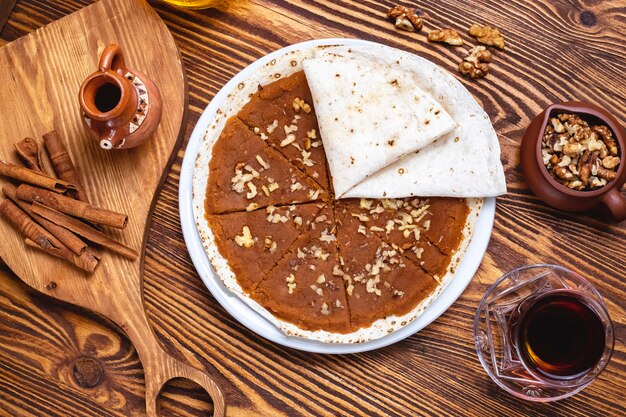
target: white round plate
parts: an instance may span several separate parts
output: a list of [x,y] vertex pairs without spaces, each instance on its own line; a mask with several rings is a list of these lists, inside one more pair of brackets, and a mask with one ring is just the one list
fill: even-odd
[[471,280],[479,266],[485,253],[491,235],[495,214],[495,198],[486,198],[476,223],[469,246],[451,281],[442,293],[418,318],[396,332],[375,340],[358,344],[333,344],[287,336],[275,326],[252,309],[226,288],[214,271],[204,249],[197,229],[193,211],[192,194],[192,186],[195,162],[204,136],[216,113],[230,92],[257,70],[272,60],[293,50],[324,45],[333,45],[342,44],[350,46],[372,45],[368,41],[348,39],[321,39],[295,44],[266,55],[248,66],[231,79],[216,95],[204,111],[193,131],[186,149],[181,171],[179,189],[179,204],[181,223],[185,241],[195,267],[204,283],[215,298],[229,313],[250,330],[267,339],[285,346],[309,352],[331,354],[347,354],[367,351],[384,347],[404,339],[418,332],[444,313],[463,292]]

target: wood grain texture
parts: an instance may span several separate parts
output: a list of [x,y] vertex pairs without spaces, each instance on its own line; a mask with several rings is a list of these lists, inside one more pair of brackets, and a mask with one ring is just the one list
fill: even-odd
[[[616,416],[625,415],[626,365],[626,280],[626,223],[611,226],[590,215],[570,215],[548,208],[530,193],[519,172],[519,142],[531,118],[553,100],[586,99],[611,109],[622,123],[626,122],[626,88],[622,82],[626,67],[626,5],[623,0],[457,1],[410,1],[428,17],[426,28],[453,27],[463,31],[473,23],[488,23],[499,27],[507,38],[507,51],[496,51],[491,74],[476,82],[461,79],[490,115],[500,138],[509,189],[508,195],[498,198],[493,237],[480,269],[463,295],[443,316],[418,334],[380,351],[344,356],[311,355],[271,344],[243,327],[219,306],[198,278],[184,246],[177,209],[178,182],[183,151],[179,152],[161,191],[149,229],[145,263],[144,296],[150,316],[149,321],[168,350],[193,365],[207,368],[223,386],[232,416],[303,416],[352,415],[375,416],[453,415],[482,416]],[[605,372],[579,395],[548,405],[526,403],[503,392],[490,380],[478,362],[472,340],[473,315],[483,292],[502,274],[516,267],[537,262],[551,262],[565,265],[589,278],[604,296],[616,331],[615,353]],[[270,51],[305,39],[342,36],[372,40],[420,54],[453,72],[464,51],[426,43],[424,34],[397,32],[383,16],[393,1],[327,1],[231,0],[214,10],[184,11],[156,2],[152,3],[175,37],[188,73],[190,115],[185,138],[216,91],[242,68]],[[50,395],[67,415],[72,413],[71,403],[94,400],[87,389],[70,389],[46,368],[36,375],[49,381],[44,397],[29,370],[38,366],[29,354],[14,355],[14,339],[0,339],[0,384],[18,386],[10,392],[18,399],[10,403],[9,415],[40,415]],[[3,284],[3,321],[19,330],[24,328],[53,340],[64,340],[63,334],[53,330],[51,308],[81,317],[88,330],[116,333],[115,329],[91,316],[44,297],[36,297],[21,287]],[[0,34],[1,42],[11,41],[90,2],[78,0],[60,2],[35,0],[19,2],[7,26]],[[203,399],[190,394],[168,408],[178,415],[199,415]],[[111,388],[125,398],[141,398],[141,384]],[[62,347],[52,351],[50,362],[57,364],[71,357]],[[38,337],[23,342],[24,352],[38,344]],[[36,318],[28,327],[20,320],[27,312]]]
[[[16,138],[39,136],[53,129],[58,131],[79,171],[79,178],[94,205],[130,216],[120,214],[121,222],[100,222],[94,216],[85,219],[125,230],[117,233],[127,245],[137,248],[142,247],[155,192],[164,178],[163,173],[180,141],[181,126],[186,120],[186,84],[179,53],[170,34],[156,13],[142,0],[103,0],[0,48],[0,85],[4,86],[0,102],[0,114],[12,116],[3,118],[0,127],[0,154],[7,158],[12,155]],[[24,247],[19,231],[6,222],[0,222],[0,233],[5,241],[0,248],[0,255],[12,271],[31,287],[50,296],[102,314],[120,326],[134,342],[145,372],[146,414],[152,417],[158,414],[157,399],[162,387],[173,378],[185,378],[197,383],[207,390],[213,400],[215,416],[224,416],[224,400],[220,389],[207,374],[170,356],[160,346],[148,323],[143,303],[142,261],[104,255],[98,268],[91,275],[78,271],[68,263]],[[120,45],[131,67],[144,73],[159,85],[164,113],[157,130],[145,145],[131,150],[104,152],[89,138],[77,105],[77,86],[96,69],[100,53],[110,42]],[[89,385],[99,383],[94,364],[85,368],[87,375],[80,380]],[[67,201],[59,201],[59,211],[70,202],[86,205],[63,196]],[[24,110],[16,112],[16,103]],[[153,102],[153,111],[159,107]]]

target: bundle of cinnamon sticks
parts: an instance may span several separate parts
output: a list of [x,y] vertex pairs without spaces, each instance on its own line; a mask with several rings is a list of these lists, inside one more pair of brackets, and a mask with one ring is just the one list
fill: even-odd
[[15,144],[16,153],[23,165],[17,165],[0,159],[0,175],[15,181],[3,184],[2,191],[6,199],[0,202],[0,215],[15,227],[22,234],[26,245],[63,259],[83,270],[92,273],[96,268],[101,258],[99,249],[108,250],[133,260],[137,259],[138,252],[106,235],[99,226],[107,226],[119,229],[124,229],[128,221],[127,215],[98,207],[91,204],[79,177],[78,172],[66,148],[57,132],[53,130],[43,135],[43,142],[50,160],[45,159],[41,148],[35,139],[27,138]]

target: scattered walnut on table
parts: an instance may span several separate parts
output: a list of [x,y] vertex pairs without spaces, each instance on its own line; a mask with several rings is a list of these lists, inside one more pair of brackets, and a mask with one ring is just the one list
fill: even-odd
[[468,55],[464,59],[459,66],[459,72],[464,75],[467,75],[473,79],[484,77],[488,73],[489,69],[488,63],[492,61],[492,56],[485,46],[476,46],[468,51]]
[[576,114],[563,113],[549,119],[542,141],[542,151],[543,163],[553,178],[566,187],[579,191],[588,191],[600,188],[606,185],[616,177],[621,160],[617,143],[610,129],[604,125],[591,125]]
[[494,46],[500,49],[505,49],[505,42],[503,37],[498,29],[490,26],[484,26],[473,24],[469,29],[469,34],[475,37],[479,42],[490,46]]
[[404,6],[398,5],[388,11],[387,16],[392,19],[395,19],[395,26],[397,29],[414,32],[418,32],[422,30],[423,26],[423,21],[417,14],[416,9],[410,9]]
[[432,42],[441,42],[449,44],[455,46],[460,46],[464,43],[457,30],[450,28],[444,29],[438,29],[431,31],[428,35],[427,39]]

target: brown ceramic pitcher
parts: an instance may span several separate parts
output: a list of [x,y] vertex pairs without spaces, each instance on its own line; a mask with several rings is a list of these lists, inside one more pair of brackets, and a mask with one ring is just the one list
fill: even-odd
[[[550,106],[532,120],[523,138],[520,151],[521,164],[526,181],[533,192],[546,203],[554,207],[565,211],[578,212],[590,210],[596,208],[604,208],[615,222],[620,222],[626,219],[626,198],[619,192],[626,180],[626,171],[624,158],[626,147],[626,130],[608,111],[591,103],[585,102],[567,102]],[[574,113],[579,115],[584,119],[592,118],[607,125],[612,131],[619,147],[619,155],[621,159],[616,178],[601,188],[593,191],[580,191],[572,190],[562,185],[552,178],[543,164],[541,149],[541,143],[545,129],[551,117],[559,113]]]
[[105,48],[101,56],[97,71],[86,78],[80,88],[79,99],[83,115],[83,119],[93,139],[97,141],[102,148],[107,150],[132,148],[140,145],[152,136],[159,124],[162,112],[162,102],[160,94],[155,84],[143,74],[138,71],[126,67],[121,49],[118,45],[112,44]]

